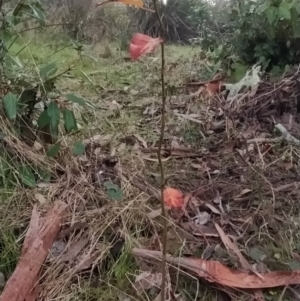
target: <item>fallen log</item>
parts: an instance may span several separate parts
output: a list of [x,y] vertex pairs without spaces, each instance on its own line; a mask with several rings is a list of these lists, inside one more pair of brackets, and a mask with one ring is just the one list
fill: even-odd
[[44,218],[40,218],[36,206],[33,209],[29,228],[26,234],[21,253],[20,259],[13,273],[7,282],[5,287],[0,297],[0,301],[23,301],[28,298],[32,300],[32,294],[38,281],[41,269],[47,257],[49,250],[53,244],[54,241],[59,232],[64,213],[67,206],[64,202],[56,201],[53,207],[49,210]]

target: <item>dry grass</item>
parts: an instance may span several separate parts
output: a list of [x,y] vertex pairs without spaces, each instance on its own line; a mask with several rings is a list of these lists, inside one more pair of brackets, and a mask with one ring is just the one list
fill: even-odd
[[[159,169],[155,152],[159,133],[160,104],[159,61],[149,57],[134,63],[121,61],[112,68],[112,63],[119,58],[117,54],[110,54],[108,58],[99,57],[99,48],[96,53],[91,50],[87,51],[96,61],[85,58],[80,66],[70,75],[77,76],[82,69],[90,76],[92,83],[83,77],[77,78],[67,77],[58,84],[64,92],[78,92],[101,108],[92,113],[88,112],[90,124],[84,127],[76,137],[66,137],[64,141],[84,139],[99,135],[97,141],[87,141],[86,152],[82,157],[73,157],[68,143],[64,144],[61,155],[56,161],[46,159],[44,150],[39,151],[27,146],[10,134],[4,139],[10,156],[15,158],[14,164],[25,162],[37,170],[42,166],[50,170],[53,178],[47,183],[41,179],[35,189],[25,189],[19,182],[16,189],[8,189],[1,192],[0,268],[8,277],[17,262],[20,247],[29,221],[32,205],[37,202],[37,194],[43,195],[47,202],[38,204],[41,214],[57,199],[68,204],[68,211],[62,230],[45,264],[40,282],[40,300],[114,300],[126,296],[133,300],[148,300],[155,297],[147,295],[138,296],[132,286],[135,277],[144,266],[130,255],[132,246],[160,249],[161,225],[160,217],[155,219],[149,218],[148,213],[159,208]],[[298,184],[297,175],[298,149],[284,142],[254,143],[250,150],[246,141],[262,136],[275,137],[272,118],[260,118],[259,104],[264,104],[264,111],[271,110],[263,100],[249,99],[239,107],[229,108],[219,99],[209,101],[184,95],[183,89],[177,89],[174,96],[168,101],[165,139],[164,164],[168,185],[175,187],[186,193],[192,192],[199,209],[211,213],[210,228],[213,221],[221,223],[226,233],[237,236],[237,242],[251,263],[261,262],[271,270],[291,268],[298,263],[298,226],[299,210],[297,204]],[[168,252],[177,255],[205,256],[209,242],[213,249],[208,257],[217,260],[237,269],[237,261],[229,255],[217,237],[193,237],[170,220],[168,236]],[[185,80],[208,70],[199,63],[198,49],[167,47],[167,74],[168,86],[182,86]],[[177,289],[188,300],[214,300],[220,290],[189,275],[182,276],[175,272],[172,278]],[[111,201],[105,191],[104,183],[107,179],[121,187],[124,197],[122,201]],[[216,201],[218,197],[224,211],[221,216],[213,213],[205,207],[207,203],[220,209]],[[227,290],[227,293],[245,300],[250,298],[250,294]],[[248,115],[242,113],[241,106],[249,104],[251,100],[253,104]],[[286,82],[280,89],[284,93],[286,87],[292,87],[296,94],[295,84]],[[265,290],[266,295],[278,297],[280,292]],[[118,158],[116,165],[110,164],[111,156]],[[221,121],[223,125],[219,129],[213,126]],[[170,145],[175,145],[178,151],[170,151]],[[273,115],[281,121],[277,110]],[[189,152],[183,152],[182,148],[190,148]],[[259,251],[264,255],[264,260],[260,259]],[[268,93],[264,92],[271,99],[271,88]],[[0,128],[6,128],[2,119]],[[150,270],[153,264],[145,263]],[[280,104],[280,96],[274,100]],[[270,89],[268,85],[260,88]],[[257,113],[254,119],[253,110]]]

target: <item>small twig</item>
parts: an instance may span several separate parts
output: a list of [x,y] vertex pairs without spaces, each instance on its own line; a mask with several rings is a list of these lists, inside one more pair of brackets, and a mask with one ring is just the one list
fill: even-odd
[[247,144],[258,143],[276,143],[281,141],[284,140],[284,137],[280,136],[282,137],[270,138],[255,138],[247,140]]
[[[165,80],[164,76],[165,68],[165,58],[164,41],[161,44],[161,80],[162,102],[161,125],[160,137],[158,147],[157,155],[160,169],[161,177],[161,205],[163,221],[163,231],[162,254],[162,276],[161,297],[161,301],[165,301],[165,293],[166,271],[166,267],[167,233],[167,215],[166,210],[164,204],[164,198],[163,194],[165,185],[165,178],[161,152],[163,144],[165,127],[165,115],[166,101]],[[157,0],[153,0],[154,7],[159,24],[162,38],[166,37],[165,36],[164,27],[158,9]]]
[[49,82],[53,81],[58,78],[62,76],[73,69],[74,68],[76,67],[77,63],[77,62],[72,66],[70,66],[66,69],[57,75],[56,75],[53,77],[48,79]]
[[[178,152],[191,153],[195,153],[195,149],[193,149],[186,147],[177,147],[173,148],[169,147],[163,147],[162,146],[161,151],[166,152],[173,152],[171,151]],[[157,153],[158,149],[157,147],[153,147],[149,148],[145,148],[141,149],[142,152],[147,153],[153,153],[153,152]]]
[[12,35],[15,35],[22,34],[22,33],[38,29],[42,29],[46,27],[50,27],[64,25],[68,25],[68,23],[64,23],[60,22],[61,23],[52,24],[48,24],[43,26],[39,26],[28,28],[24,30],[19,31]]
[[299,301],[300,299],[300,295],[295,289],[290,287],[291,286],[287,286],[287,289],[292,292],[296,300]]
[[286,292],[287,287],[288,288],[287,284],[283,289],[280,295],[281,296],[279,296],[277,301],[282,301],[284,296]]

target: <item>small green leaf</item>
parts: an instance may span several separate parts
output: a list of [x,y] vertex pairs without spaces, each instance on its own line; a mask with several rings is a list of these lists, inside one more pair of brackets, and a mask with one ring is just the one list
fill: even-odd
[[3,29],[0,34],[1,39],[5,41],[9,41],[13,36],[12,32],[8,29]]
[[40,71],[40,76],[43,77],[47,77],[51,72],[51,75],[55,73],[57,71],[56,64],[52,62],[52,63],[49,64],[41,68],[40,67],[39,73]]
[[41,10],[35,6],[33,5],[29,5],[32,11],[33,15],[33,17],[37,19],[42,26],[46,25],[45,24],[45,16],[42,10]]
[[258,14],[260,14],[264,12],[270,7],[271,3],[270,1],[266,1],[261,5],[259,6],[257,10]]
[[78,104],[83,106],[86,105],[90,107],[91,108],[95,108],[95,107],[91,102],[87,101],[86,101],[82,98],[73,94],[66,94],[65,97],[70,101],[74,103],[78,103]]
[[110,181],[106,181],[108,182],[104,182],[103,185],[105,186],[106,190],[106,192],[109,198],[113,200],[118,201],[122,200],[124,196],[122,191],[119,186],[115,184]]
[[3,101],[4,109],[7,117],[11,120],[12,120],[16,119],[17,113],[17,96],[15,95],[10,92],[4,96]]
[[55,116],[57,120],[58,118],[59,120],[60,113],[59,108],[56,102],[52,101],[51,101],[48,106],[47,111],[49,117],[51,117]]
[[50,157],[54,157],[58,155],[60,149],[61,143],[62,142],[59,142],[57,143],[50,147],[50,148],[47,152],[47,156]]
[[267,10],[266,12],[268,21],[270,25],[272,25],[278,15],[278,9],[276,7],[272,6],[270,6]]
[[82,142],[78,141],[79,142],[75,142],[73,147],[72,152],[74,155],[78,156],[82,155],[85,151],[85,146]]
[[30,166],[20,166],[18,170],[19,172],[19,176],[22,183],[31,188],[35,188],[36,186],[36,182],[34,174]]
[[40,129],[42,129],[50,123],[50,118],[48,114],[47,110],[44,110],[40,115],[37,121],[38,127]]
[[73,111],[72,111],[68,109],[64,109],[63,113],[65,126],[66,132],[68,132],[68,133],[74,130],[76,130],[78,129],[75,116]]
[[87,104],[86,103],[82,98],[77,96],[73,94],[66,94],[65,96],[68,100],[83,106]]
[[287,20],[290,20],[291,18],[290,6],[289,5],[287,2],[282,2],[279,7],[278,10],[278,12],[279,16]]
[[[300,30],[300,23],[298,21],[298,17],[299,15],[295,8],[291,10],[291,20],[293,31],[295,37],[299,34]],[[300,22],[300,19],[299,20]]]
[[56,102],[52,101],[51,101],[47,109],[48,116],[50,117],[50,130],[52,137],[56,138],[58,134],[58,128],[60,117],[60,110]]

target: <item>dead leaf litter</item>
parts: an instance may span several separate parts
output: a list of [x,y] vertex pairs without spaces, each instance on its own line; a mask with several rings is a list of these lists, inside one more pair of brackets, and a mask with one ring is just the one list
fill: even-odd
[[[156,298],[162,282],[165,281],[170,300],[199,300],[195,288],[192,296],[186,293],[187,279],[206,281],[202,289],[210,288],[248,296],[254,294],[256,298],[262,300],[266,289],[280,287],[292,287],[300,282],[299,246],[297,242],[299,226],[298,220],[299,210],[297,203],[300,185],[298,164],[300,139],[298,103],[300,95],[299,70],[295,69],[272,85],[260,78],[257,66],[235,85],[226,84],[224,78],[218,77],[203,83],[187,84],[188,95],[171,97],[167,107],[167,121],[166,132],[162,153],[167,184],[163,195],[168,213],[168,279],[163,280],[158,263],[161,259],[162,227],[161,212],[159,207],[160,187],[160,174],[157,160],[160,106],[154,101],[146,101],[139,107],[134,108],[141,116],[130,133],[98,134],[84,140],[86,153],[78,159],[67,155],[57,160],[54,167],[58,176],[49,184],[41,182],[33,193],[27,192],[17,197],[29,197],[37,203],[32,212],[32,217],[23,245],[22,254],[14,272],[6,284],[0,300],[25,300],[33,290],[39,294],[39,300],[54,300],[63,295],[68,297],[64,300],[71,300],[74,293],[78,295],[83,285],[91,289],[109,284],[113,288],[117,278],[130,284],[125,294],[130,300],[139,300],[141,295]],[[9,151],[20,156],[24,145],[7,136],[6,141]],[[26,152],[26,160],[43,162],[42,156],[31,149]],[[25,216],[16,218],[12,223],[16,227],[29,217],[27,208]],[[45,208],[53,203],[49,200],[58,200],[53,210],[44,216]],[[119,101],[114,103],[118,111],[127,110],[125,105],[119,106]],[[12,289],[12,284],[20,283],[17,290]],[[139,264],[141,258],[148,268]],[[53,212],[52,221],[47,220]],[[25,259],[28,263],[21,269]],[[33,257],[39,261],[33,264]],[[28,271],[31,264],[34,271]]]

